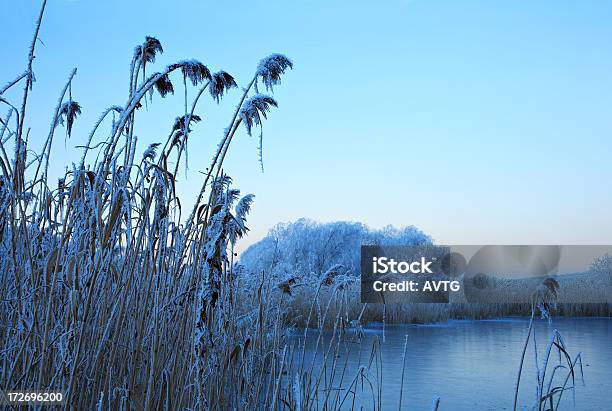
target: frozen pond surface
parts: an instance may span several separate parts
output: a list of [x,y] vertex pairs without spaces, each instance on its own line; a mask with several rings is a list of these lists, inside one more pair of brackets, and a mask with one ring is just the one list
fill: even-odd
[[[402,410],[429,410],[434,396],[441,396],[440,410],[512,410],[514,387],[521,353],[527,330],[528,318],[511,318],[496,320],[468,321],[450,321],[443,324],[387,326],[382,351],[383,409],[397,409],[401,382],[402,363],[405,335],[408,339]],[[536,328],[541,361],[551,331],[555,328],[561,332],[572,359],[578,352],[582,352],[585,386],[578,377],[574,408],[571,392],[565,392],[561,410],[612,410],[612,318],[578,318],[570,319],[556,318],[550,326],[545,320],[538,320]],[[374,325],[365,329],[362,344],[353,344],[348,360],[343,386],[354,377],[359,366],[366,364],[375,338],[382,338],[382,325]],[[531,344],[526,354],[519,405],[531,407],[534,401],[536,376],[533,348]],[[356,397],[364,409],[371,409],[371,394]],[[317,336],[314,332],[309,336],[307,350],[311,354]],[[346,352],[341,352],[338,366],[343,367],[347,357]],[[550,359],[556,365],[556,355]]]

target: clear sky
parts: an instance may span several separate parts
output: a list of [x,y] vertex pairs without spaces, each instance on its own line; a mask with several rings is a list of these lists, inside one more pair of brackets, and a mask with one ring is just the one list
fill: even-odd
[[[380,1],[137,1],[49,0],[34,68],[36,79],[31,108],[31,147],[42,146],[59,93],[72,67],[78,67],[72,95],[84,109],[66,146],[59,129],[53,164],[59,172],[61,165],[79,158],[73,146],[82,144],[98,115],[111,104],[125,104],[132,48],[150,34],[160,39],[166,52],[157,60],[160,67],[183,58],[197,58],[212,68],[230,71],[243,86],[250,79],[259,59],[275,51],[287,54],[296,65],[274,92],[280,106],[264,124],[264,174],[259,171],[256,139],[240,133],[225,167],[241,190],[256,194],[247,244],[260,239],[273,224],[308,217],[321,221],[354,220],[376,227],[388,224],[418,226],[442,244],[522,243],[583,244],[612,243],[612,2],[603,0],[475,1],[446,0]],[[2,84],[23,71],[39,2],[2,0],[0,20],[0,80]],[[189,151],[190,171],[179,173],[184,197],[193,197],[212,154],[240,94],[236,89],[218,106],[207,100],[198,113],[205,118],[191,136]],[[138,119],[141,148],[165,139],[174,118],[182,113],[181,91],[172,98],[157,101]]]

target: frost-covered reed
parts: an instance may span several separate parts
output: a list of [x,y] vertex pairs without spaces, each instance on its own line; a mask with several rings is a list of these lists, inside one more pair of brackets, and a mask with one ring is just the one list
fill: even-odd
[[565,393],[569,391],[576,406],[575,392],[578,379],[584,384],[582,361],[581,353],[576,354],[572,360],[562,336],[556,328],[551,333],[543,358],[539,360],[538,341],[534,324],[538,311],[542,319],[552,322],[551,309],[555,308],[559,285],[555,279],[546,279],[532,295],[530,320],[520,360],[515,389],[513,405],[513,411],[517,410],[519,406],[518,400],[521,380],[524,372],[524,361],[530,342],[533,348],[535,367],[537,380],[535,392],[535,400],[530,409],[540,411],[557,410],[561,403]]
[[[190,137],[195,133],[206,91],[218,104],[238,83],[225,71],[211,72],[205,64],[189,58],[160,69],[154,66],[164,47],[158,39],[148,36],[135,50],[130,64],[127,103],[106,107],[87,135],[77,136],[73,127],[83,109],[76,99],[80,91],[72,86],[77,70],[71,71],[59,97],[45,141],[30,140],[27,104],[33,84],[35,48],[46,4],[44,0],[30,49],[27,69],[0,89],[0,103],[7,110],[0,125],[0,335],[0,387],[13,390],[62,390],[69,409],[281,409],[310,409],[324,403],[329,410],[353,404],[366,383],[376,409],[381,409],[380,349],[374,344],[369,359],[354,376],[345,375],[346,363],[340,364],[338,353],[351,345],[346,336],[347,317],[339,314],[327,320],[328,312],[340,313],[347,303],[346,286],[348,278],[330,273],[318,287],[333,296],[322,313],[319,299],[313,300],[310,326],[318,336],[313,358],[305,356],[306,340],[295,337],[287,326],[287,297],[266,271],[246,276],[234,262],[234,245],[248,231],[246,221],[254,196],[242,196],[223,169],[224,160],[242,124],[248,134],[261,127],[270,109],[278,105],[272,97],[258,92],[258,82],[271,91],[294,64],[279,53],[262,59],[242,93],[202,179],[197,198],[188,210],[176,193],[179,163],[185,164]],[[182,88],[185,107],[170,126],[166,139],[141,147],[137,138],[139,111]],[[49,176],[52,149],[63,126],[66,141],[77,142],[83,153],[55,183]],[[340,390],[333,381],[349,386],[349,391]],[[197,88],[190,102],[186,90]],[[13,104],[7,96],[17,94],[18,103]],[[323,325],[334,323],[329,343],[330,334]],[[13,93],[23,85],[23,94]],[[296,285],[288,280],[287,290]]]
[[[76,99],[80,91],[72,86],[77,71],[73,69],[59,96],[46,140],[37,141],[30,137],[28,117],[29,94],[34,85],[34,60],[38,34],[46,5],[43,1],[25,71],[0,89],[0,101],[5,109],[0,126],[0,228],[0,344],[1,348],[0,387],[25,390],[55,388],[65,392],[68,406],[75,409],[249,409],[255,404],[284,401],[286,391],[279,376],[288,369],[286,362],[290,355],[277,307],[272,302],[270,282],[263,276],[255,289],[241,286],[233,269],[233,244],[247,232],[246,219],[254,196],[240,196],[222,167],[232,140],[244,124],[248,133],[261,126],[270,108],[278,106],[273,97],[253,92],[258,82],[271,90],[293,63],[277,53],[261,61],[243,92],[205,172],[197,199],[187,212],[176,193],[178,164],[185,163],[190,136],[200,119],[204,91],[217,103],[238,83],[225,71],[211,72],[204,63],[189,58],[162,68],[155,67],[156,58],[164,51],[161,42],[152,36],[135,48],[130,67],[126,104],[108,106],[86,136],[76,136],[73,127],[83,109]],[[142,147],[136,138],[139,111],[180,89],[184,88],[184,107],[164,140]],[[82,155],[56,183],[49,178],[51,152],[62,126],[68,139],[81,143]],[[196,87],[193,100],[187,100],[187,88]],[[13,101],[20,85],[24,92]]]

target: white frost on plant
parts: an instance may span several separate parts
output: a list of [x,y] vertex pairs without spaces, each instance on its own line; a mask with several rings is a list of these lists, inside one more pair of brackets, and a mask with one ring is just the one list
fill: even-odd
[[266,119],[271,106],[277,107],[277,103],[271,96],[260,94],[256,94],[256,95],[248,99],[243,105],[239,113],[240,118],[244,123],[249,135],[251,135],[253,125],[260,127],[259,144],[259,158],[262,170],[263,172],[263,137],[262,118]]
[[219,71],[212,75],[209,87],[209,91],[214,100],[218,103],[225,92],[231,88],[238,87],[234,79],[231,75],[224,71]]
[[[256,74],[259,80],[259,77],[266,88],[266,89],[272,91],[274,85],[280,84],[281,75],[283,75],[288,68],[292,69],[293,65],[292,61],[282,54],[275,53],[259,61],[257,68]],[[257,82],[255,86],[257,90]]]
[[277,107],[277,102],[270,96],[262,94],[256,94],[245,102],[241,108],[239,115],[245,126],[249,135],[251,135],[253,125],[261,126],[262,122],[262,118],[266,119],[271,106]]

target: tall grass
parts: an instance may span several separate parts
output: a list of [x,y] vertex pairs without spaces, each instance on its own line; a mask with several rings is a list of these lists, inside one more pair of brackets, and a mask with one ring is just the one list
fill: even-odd
[[[243,92],[206,170],[197,199],[187,215],[176,193],[175,178],[180,161],[185,161],[191,128],[201,119],[197,114],[206,91],[216,101],[237,84],[231,75],[222,71],[214,73],[197,60],[183,60],[149,74],[163,45],[151,36],[136,48],[130,64],[127,104],[107,107],[83,143],[81,160],[54,184],[49,177],[52,147],[62,124],[73,142],[72,128],[82,109],[73,96],[74,69],[61,91],[47,137],[38,148],[30,138],[27,107],[34,76],[35,47],[46,5],[43,1],[31,46],[26,71],[1,89],[0,101],[7,111],[0,128],[0,269],[3,286],[0,290],[0,345],[2,350],[1,387],[24,390],[56,388],[66,392],[67,406],[77,409],[106,408],[112,409],[245,408],[260,401],[280,401],[278,377],[283,372],[282,333],[275,307],[270,305],[270,283],[263,278],[248,307],[241,304],[229,250],[247,230],[245,223],[253,196],[241,197],[223,170],[223,163],[239,127],[244,124],[248,133],[260,126],[270,108],[278,105],[272,97],[254,92],[259,82],[271,90],[293,63],[278,53],[261,60]],[[170,126],[167,139],[140,149],[136,138],[139,112],[159,98],[174,92],[176,80],[185,88],[184,110]],[[21,105],[14,105],[5,97],[22,83]],[[193,100],[187,101],[187,88],[195,87]]]
[[566,391],[571,391],[575,403],[575,397],[576,381],[579,375],[584,385],[582,358],[579,352],[572,361],[562,336],[556,328],[552,332],[544,356],[540,362],[535,328],[534,323],[537,310],[543,318],[551,322],[550,309],[554,307],[558,293],[559,285],[555,280],[546,280],[539,289],[533,293],[531,304],[531,312],[527,336],[522,351],[515,388],[513,407],[514,411],[517,411],[519,391],[525,356],[530,343],[533,347],[537,380],[536,387],[536,399],[531,409],[541,411],[550,411],[557,410]]
[[[361,323],[384,322],[390,324],[423,324],[447,321],[451,319],[471,319],[475,320],[519,316],[529,317],[532,312],[529,293],[534,291],[535,280],[526,284],[517,279],[514,283],[504,286],[496,286],[488,289],[490,302],[468,303],[463,296],[450,294],[450,303],[424,303],[408,304],[404,303],[372,304],[361,304],[360,299],[361,285],[356,277],[350,278],[347,284],[347,304],[343,307],[347,318],[360,318]],[[305,278],[293,279],[295,286],[291,287],[291,294],[287,299],[287,321],[293,325],[304,326],[312,299],[317,297],[325,301],[333,296],[328,290],[317,291],[316,280]],[[556,302],[555,315],[569,317],[612,316],[612,306],[608,303],[596,303]],[[603,287],[599,289],[594,285],[587,287],[579,287],[580,283],[560,280],[561,287],[557,292],[557,300],[566,301],[596,301],[607,288]],[[287,292],[286,286],[280,286],[281,291]]]
[[[43,1],[25,72],[0,89],[0,101],[7,111],[0,128],[0,279],[0,344],[1,350],[0,386],[12,390],[62,390],[66,396],[65,409],[281,409],[308,409],[322,405],[330,409],[356,405],[357,393],[366,389],[376,410],[382,408],[381,360],[377,342],[371,349],[369,358],[354,376],[345,375],[346,363],[340,364],[338,352],[354,347],[345,337],[345,316],[328,317],[330,312],[341,312],[348,299],[332,275],[318,288],[335,290],[323,313],[318,298],[311,304],[312,324],[317,334],[316,348],[306,350],[306,341],[290,335],[285,322],[285,295],[265,272],[255,276],[241,276],[234,264],[233,246],[247,231],[246,220],[253,198],[249,195],[241,197],[222,168],[224,161],[241,124],[250,135],[277,103],[272,97],[258,93],[258,82],[270,91],[293,62],[278,53],[261,60],[243,92],[207,168],[197,198],[186,214],[177,192],[176,176],[180,162],[185,162],[192,129],[198,121],[202,98],[207,91],[216,102],[238,83],[224,71],[213,73],[201,62],[185,59],[149,74],[163,48],[160,41],[150,36],[136,48],[130,64],[127,102],[122,106],[113,105],[105,109],[83,141],[81,159],[54,184],[49,176],[52,149],[59,126],[65,126],[66,138],[77,139],[72,130],[82,108],[73,97],[73,69],[60,93],[48,135],[38,149],[30,139],[26,109],[33,84],[33,65],[38,34],[47,3]],[[138,112],[175,91],[176,80],[184,89],[184,109],[170,126],[167,138],[140,149],[137,137]],[[6,98],[20,83],[24,85],[20,110]],[[187,88],[195,87],[194,99],[189,102]],[[323,326],[333,322],[331,335]]]

